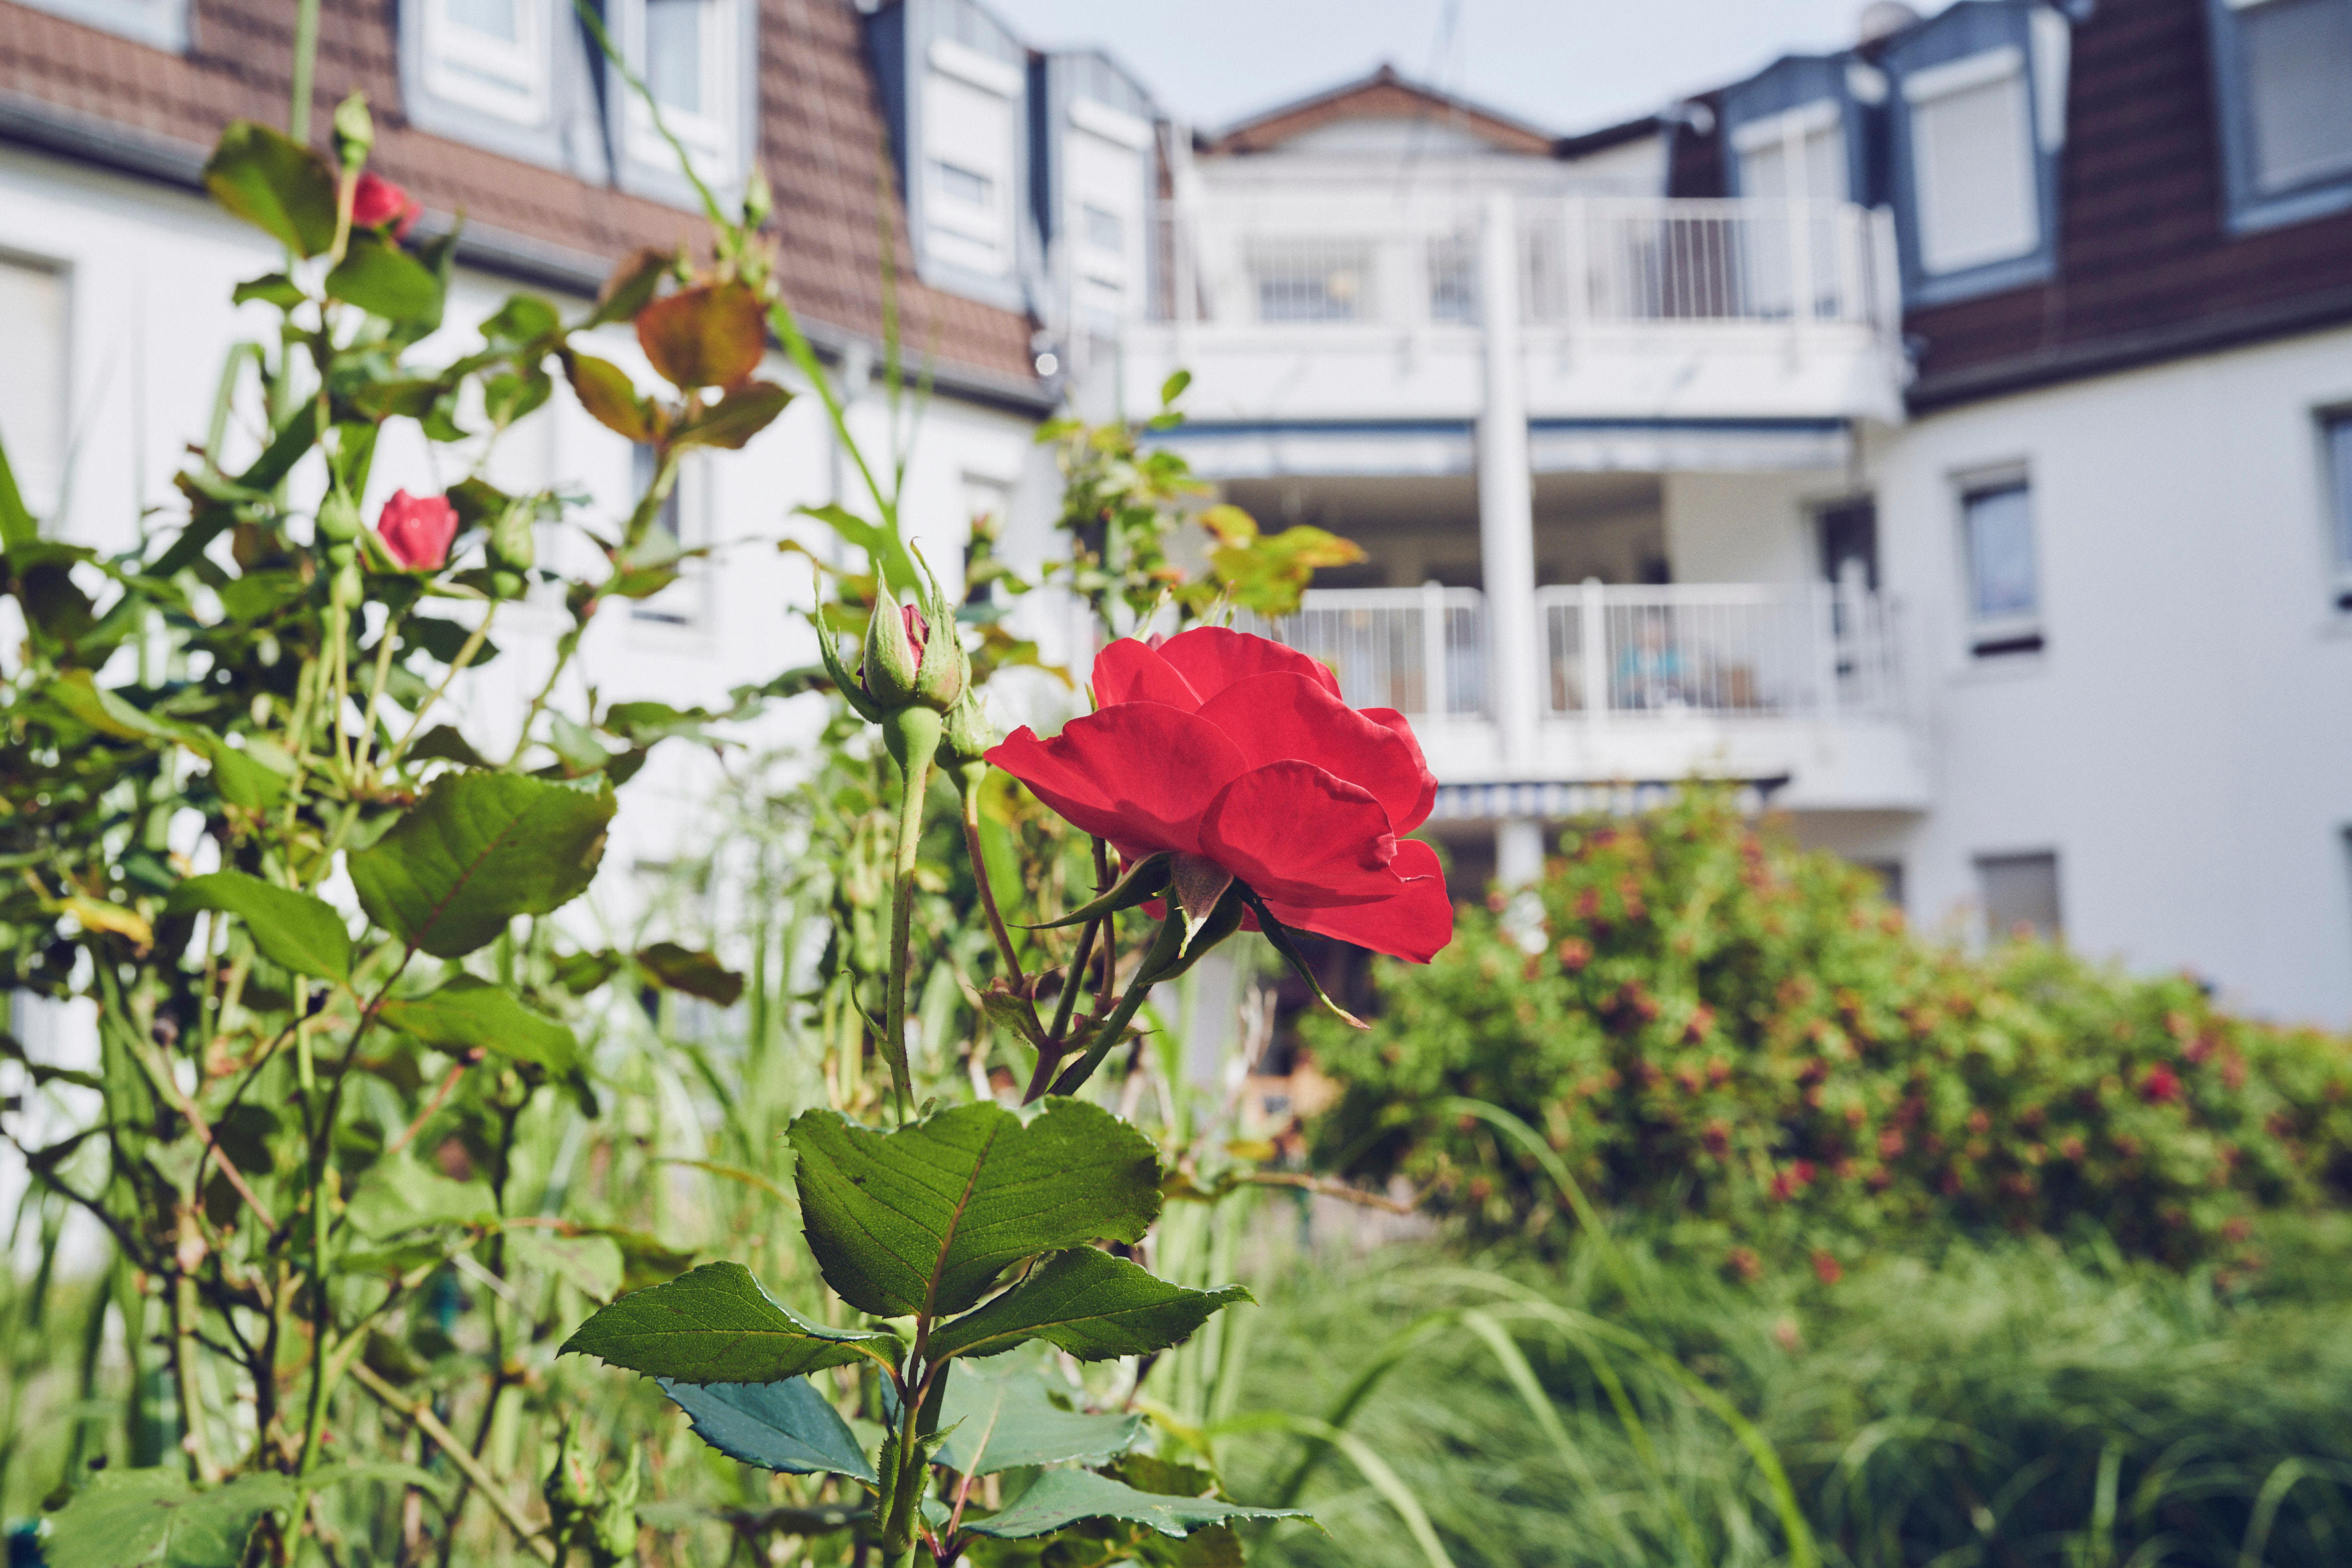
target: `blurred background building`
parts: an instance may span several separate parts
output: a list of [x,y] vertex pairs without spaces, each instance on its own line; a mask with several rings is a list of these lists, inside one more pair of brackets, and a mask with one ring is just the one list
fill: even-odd
[[[1037,52],[971,0],[607,0],[603,13],[716,184],[767,173],[789,297],[856,391],[857,428],[887,445],[892,416],[879,380],[885,250],[897,258],[907,343],[937,387],[913,430],[906,516],[950,560],[974,515],[996,514],[1026,561],[1051,551],[1054,481],[1029,435],[1065,397],[1093,415],[1149,411],[1171,370],[1195,375],[1176,444],[1223,495],[1272,522],[1314,521],[1367,547],[1275,632],[1334,663],[1351,699],[1412,713],[1444,785],[1436,825],[1464,892],[1530,875],[1559,817],[1646,799],[1695,773],[1734,778],[1820,843],[1874,868],[1918,922],[2039,930],[2145,967],[2189,965],[2247,1005],[2340,1023],[2352,1013],[2352,0],[1961,0],[1929,16],[1874,4],[1846,49],[1794,57],[1635,121],[1563,136],[1384,71],[1213,132],[1177,123],[1139,76],[1100,52]],[[259,325],[224,301],[276,257],[205,202],[195,173],[224,119],[283,120],[294,7],[282,0],[0,0],[0,427],[37,505],[87,541],[124,543],[168,487],[230,345]],[[422,196],[433,226],[466,214],[452,343],[519,282],[586,298],[619,255],[697,232],[689,194],[561,0],[327,0],[314,115],[356,86],[378,109],[381,170]],[[806,593],[805,572],[774,551],[794,503],[856,496],[812,398],[747,451],[689,476],[672,524],[685,542],[729,545],[723,564],[596,628],[583,675],[614,694],[709,701],[809,655],[782,607]],[[559,397],[493,459],[509,485],[574,481],[622,508],[632,451]],[[625,851],[647,868],[667,863],[719,777],[707,757],[674,748],[659,795],[630,808]],[[559,608],[515,632],[477,700],[487,728],[542,677]],[[436,483],[423,449],[379,463],[383,489]]]

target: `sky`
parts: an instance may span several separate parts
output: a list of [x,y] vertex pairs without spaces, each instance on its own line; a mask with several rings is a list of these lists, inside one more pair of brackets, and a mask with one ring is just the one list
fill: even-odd
[[1368,73],[1385,60],[1407,76],[1496,108],[1550,132],[1573,133],[1634,118],[1682,95],[1738,79],[1785,53],[1829,50],[1852,42],[1863,0],[987,0],[990,8],[1031,47],[1103,46],[1153,89],[1163,108],[1210,132],[1250,114]]

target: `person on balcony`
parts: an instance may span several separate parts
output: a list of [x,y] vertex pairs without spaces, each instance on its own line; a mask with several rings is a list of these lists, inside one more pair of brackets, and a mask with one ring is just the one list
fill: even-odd
[[1619,708],[1654,710],[1685,707],[1691,700],[1685,658],[1675,639],[1670,618],[1663,609],[1636,610],[1633,636],[1620,647],[1612,683]]

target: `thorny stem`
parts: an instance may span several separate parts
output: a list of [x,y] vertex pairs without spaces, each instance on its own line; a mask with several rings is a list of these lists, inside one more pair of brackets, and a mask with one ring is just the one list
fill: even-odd
[[[1022,1103],[1031,1103],[1046,1094],[1061,1059],[1081,982],[1090,961],[1097,937],[1105,928],[1105,917],[1098,917],[1085,923],[1072,963],[1066,971],[1052,1028],[1047,1032],[1048,1051],[1043,1051]],[[1111,887],[1107,846],[1098,837],[1092,841],[1096,874],[1095,894],[1098,897]]]

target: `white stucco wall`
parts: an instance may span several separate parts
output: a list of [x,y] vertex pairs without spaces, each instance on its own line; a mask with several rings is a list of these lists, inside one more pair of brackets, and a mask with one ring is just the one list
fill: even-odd
[[[2337,330],[2051,388],[1921,418],[1879,453],[1881,550],[1889,583],[1906,604],[1906,668],[1932,754],[1935,807],[1903,844],[1912,914],[1930,925],[1975,900],[1974,856],[2021,850],[2056,850],[2066,937],[2078,949],[2149,969],[2186,966],[2219,985],[2225,999],[2275,1016],[2345,1026],[2352,1008],[2352,620],[2333,611],[2317,410],[2352,401],[2352,330]],[[1963,642],[1958,479],[2011,462],[2031,474],[2047,646],[2042,654],[1974,660]]]

